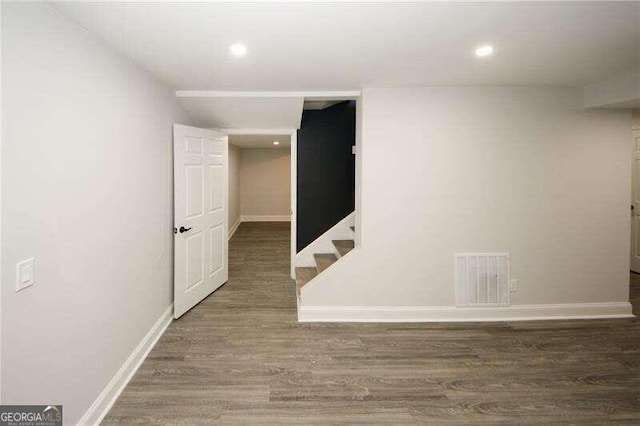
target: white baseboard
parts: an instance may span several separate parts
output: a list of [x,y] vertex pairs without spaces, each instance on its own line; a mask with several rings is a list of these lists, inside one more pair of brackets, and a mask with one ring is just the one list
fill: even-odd
[[506,321],[547,320],[576,319],[611,318],[622,318],[633,317],[631,304],[627,302],[613,302],[609,303],[544,304],[538,305],[518,305],[507,307],[483,308],[458,308],[454,306],[417,307],[392,307],[328,306],[300,306],[298,312],[298,322],[483,322]]
[[172,321],[173,317],[173,302],[160,317],[116,373],[99,396],[79,421],[77,425],[98,425],[104,418],[135,373],[166,329]]
[[238,219],[235,224],[234,223],[229,231],[228,240],[230,240],[242,222],[242,217],[238,217]]
[[241,215],[241,222],[291,222],[291,215]]

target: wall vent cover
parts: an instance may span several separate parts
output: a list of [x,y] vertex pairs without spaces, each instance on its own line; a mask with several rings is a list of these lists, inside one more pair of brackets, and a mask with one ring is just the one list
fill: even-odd
[[460,307],[483,306],[510,306],[510,292],[509,288],[510,278],[510,253],[463,253],[465,254],[455,254],[456,305]]

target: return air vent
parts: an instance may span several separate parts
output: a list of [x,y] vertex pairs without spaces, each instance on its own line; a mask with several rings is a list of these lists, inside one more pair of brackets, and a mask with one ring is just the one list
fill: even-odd
[[455,255],[456,291],[456,304],[461,307],[478,306],[510,306],[510,297],[509,285],[510,279],[510,253],[466,253]]

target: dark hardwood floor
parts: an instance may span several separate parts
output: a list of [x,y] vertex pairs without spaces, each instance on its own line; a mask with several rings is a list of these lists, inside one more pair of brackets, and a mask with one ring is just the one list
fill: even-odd
[[[105,419],[104,424],[154,423],[159,424],[387,424],[458,424],[469,423],[496,424],[640,424],[640,322],[636,319],[521,322],[480,324],[296,324],[295,285],[289,278],[289,225],[277,223],[243,223],[230,243],[230,281],[168,328]],[[640,275],[631,274],[631,292],[636,314],[640,313]]]

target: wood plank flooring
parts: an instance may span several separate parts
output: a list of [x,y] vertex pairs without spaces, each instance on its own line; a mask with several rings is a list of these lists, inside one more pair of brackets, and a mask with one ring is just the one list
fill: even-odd
[[[640,424],[640,322],[636,319],[521,322],[489,324],[297,324],[295,284],[289,279],[289,223],[243,223],[230,242],[230,281],[179,320],[172,323],[105,419],[103,424],[305,424],[510,424]],[[631,289],[636,311],[639,314],[640,275],[631,275]]]

